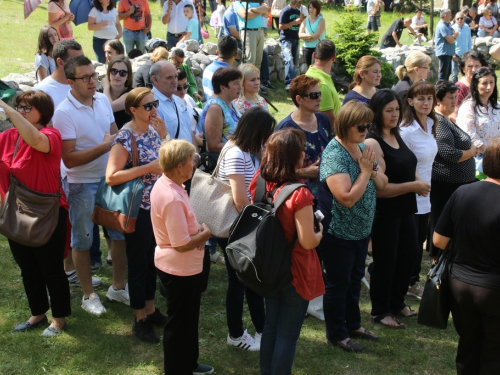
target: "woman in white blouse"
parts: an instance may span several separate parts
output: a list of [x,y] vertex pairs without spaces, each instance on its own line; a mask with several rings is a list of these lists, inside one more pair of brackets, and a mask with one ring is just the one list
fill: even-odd
[[94,0],[93,3],[94,6],[90,12],[88,18],[88,29],[94,31],[93,42],[93,47],[96,57],[99,62],[104,64],[106,60],[104,49],[104,45],[108,40],[117,39],[119,40],[122,36],[122,28],[115,5],[115,0]]
[[457,125],[463,130],[468,133],[471,138],[474,145],[478,148],[479,154],[476,158],[476,174],[478,178],[485,177],[482,174],[482,156],[489,142],[495,137],[500,136],[500,104],[498,101],[498,95],[496,83],[497,78],[494,70],[487,67],[483,67],[476,70],[473,76],[470,88],[470,94],[468,98],[462,102],[458,112],[457,121]]
[[[417,158],[417,178],[429,184],[429,189],[431,179],[433,163],[438,150],[437,144],[435,138],[435,128],[438,124],[434,109],[436,102],[435,89],[433,85],[425,81],[419,81],[411,86],[407,93],[407,102],[405,106],[400,135],[410,150],[414,153]],[[430,195],[425,196],[417,196],[417,211],[416,217],[419,250],[417,259],[415,261],[410,280],[410,292],[420,296],[423,291],[419,284],[419,277],[421,265],[423,245],[427,237],[428,231],[428,225],[431,208],[430,201]]]

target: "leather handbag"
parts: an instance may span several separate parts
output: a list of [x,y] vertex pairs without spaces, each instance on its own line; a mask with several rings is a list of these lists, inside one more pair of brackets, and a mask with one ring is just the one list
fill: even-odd
[[[2,203],[0,209],[0,233],[11,240],[23,245],[33,247],[39,247],[46,244],[51,237],[58,223],[61,192],[61,180],[59,175],[59,191],[56,193],[43,193],[35,191],[27,187],[18,180],[10,173],[10,185]],[[20,135],[17,140],[12,161],[14,161],[18,148]]]
[[448,320],[451,309],[451,292],[448,284],[448,280],[452,259],[452,245],[450,240],[446,248],[439,257],[438,261],[429,271],[421,301],[418,316],[418,323],[427,326],[435,328],[444,329],[447,327]]
[[190,195],[190,200],[199,223],[205,223],[209,228],[213,236],[217,238],[228,238],[230,227],[238,216],[238,212],[235,205],[233,198],[230,184],[217,178],[218,173],[221,161],[223,160],[227,151],[231,148],[236,146],[232,145],[225,148],[219,158],[216,166],[212,174],[206,173],[197,168],[193,176]]
[[[145,188],[141,177],[136,178],[119,185],[109,186],[106,181],[104,176],[101,181],[96,194],[95,203],[92,219],[95,223],[115,230],[122,233],[134,233],[136,222],[140,208],[144,189]],[[129,131],[131,138],[131,149],[132,163],[133,167],[139,166],[139,157],[137,143],[133,134],[129,129],[123,129],[120,131]]]

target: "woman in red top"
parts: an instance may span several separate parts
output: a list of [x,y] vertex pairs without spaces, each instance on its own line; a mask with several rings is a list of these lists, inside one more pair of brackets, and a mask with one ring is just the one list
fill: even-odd
[[[285,236],[289,242],[297,237],[292,253],[292,283],[285,287],[276,295],[270,298],[266,298],[266,319],[261,343],[260,358],[261,375],[280,373],[290,374],[294,358],[296,345],[307,309],[309,301],[325,293],[321,269],[315,248],[319,245],[322,235],[321,223],[319,232],[314,232],[313,205],[313,196],[307,187],[301,187],[294,192],[277,211],[277,215],[282,225]],[[268,140],[265,153],[263,157],[260,172],[266,181],[266,190],[271,191],[280,183],[297,180],[296,171],[302,167],[305,154],[304,150],[306,142],[304,134],[301,130],[293,129],[286,129],[274,133]],[[258,171],[248,188],[254,201]],[[275,197],[280,192],[278,188]]]
[[[60,188],[60,170],[62,143],[61,134],[55,129],[47,126],[54,114],[54,105],[51,97],[41,91],[26,91],[16,99],[16,110],[8,106],[0,100],[0,106],[10,118],[15,127],[0,134],[0,193],[2,201],[10,186],[10,173],[30,189],[45,193],[56,193]],[[16,326],[14,331],[28,331],[48,324],[46,313],[49,308],[49,301],[47,297],[47,288],[49,293],[53,320],[50,326],[42,333],[43,338],[57,336],[66,329],[65,317],[71,314],[69,283],[63,268],[63,257],[66,237],[67,203],[62,190],[58,224],[47,244],[39,247],[31,247],[23,245],[9,239],[9,243],[14,259],[20,268],[27,297],[32,316],[27,321]],[[14,159],[15,144],[20,137],[17,153]]]

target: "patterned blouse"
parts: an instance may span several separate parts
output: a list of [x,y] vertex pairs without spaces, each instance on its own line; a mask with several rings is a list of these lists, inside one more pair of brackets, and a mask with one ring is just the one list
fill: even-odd
[[[323,199],[327,196],[333,200],[331,204],[331,219],[328,225],[328,233],[338,238],[348,240],[362,240],[370,235],[375,212],[376,200],[376,189],[374,181],[370,179],[366,189],[361,198],[350,208],[341,205],[331,193],[326,183],[326,179],[331,176],[338,173],[344,173],[349,175],[352,183],[356,181],[361,172],[359,165],[351,156],[347,150],[334,138],[327,146],[322,154],[319,176],[320,182],[320,209],[324,210],[328,203],[322,204]],[[365,144],[358,144],[362,152],[364,150]]]
[[[159,157],[159,150],[162,142],[158,133],[150,125],[148,130],[145,133],[139,134],[130,129],[134,135],[136,140],[139,154],[139,166],[147,164],[158,159]],[[162,175],[152,174],[148,173],[142,176],[142,181],[145,187],[143,194],[141,205],[141,209],[150,210],[151,205],[150,198],[151,191],[158,178]],[[113,146],[118,143],[122,145],[129,153],[129,157],[125,166],[125,169],[132,168],[131,143],[130,132],[122,130],[118,132],[112,145]]]
[[205,134],[205,122],[206,114],[211,105],[217,105],[221,107],[223,114],[223,123],[222,136],[221,140],[224,144],[228,141],[227,137],[233,134],[236,129],[239,119],[241,116],[239,112],[235,108],[232,103],[231,108],[225,101],[221,99],[216,97],[212,97],[207,100],[204,107],[202,114],[199,119],[198,126],[199,131]]
[[[470,136],[474,145],[478,147],[485,145],[487,146],[491,139],[497,136],[500,136],[500,109],[493,109],[489,104],[487,110],[482,106],[478,105],[477,114],[474,108],[473,102],[471,97],[463,102],[458,111],[457,122],[458,126]],[[500,107],[500,103],[497,101],[497,107]]]
[[262,97],[258,95],[257,100],[257,102],[252,102],[248,101],[244,98],[239,98],[233,101],[233,105],[234,105],[241,115],[243,115],[246,110],[256,106],[258,106],[269,112],[269,109],[267,101]]

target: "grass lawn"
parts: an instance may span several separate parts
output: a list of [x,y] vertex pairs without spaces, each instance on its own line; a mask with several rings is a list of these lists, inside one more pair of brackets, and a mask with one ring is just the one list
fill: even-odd
[[[120,304],[104,302],[108,312],[100,318],[89,315],[80,308],[82,294],[80,289],[72,289],[72,314],[68,321],[69,330],[57,339],[47,340],[40,338],[40,330],[19,335],[12,332],[14,326],[28,318],[30,314],[19,270],[12,257],[6,239],[0,236],[0,314],[0,374],[161,374],[163,369],[161,344],[149,345],[139,342],[131,333],[133,314],[130,308]],[[367,352],[359,355],[349,354],[326,344],[324,323],[311,317],[305,320],[298,346],[294,366],[294,375],[373,374],[453,374],[455,370],[454,360],[457,341],[457,336],[452,326],[442,331],[419,326],[414,319],[405,321],[408,329],[399,331],[387,329],[369,322],[370,303],[367,289],[363,287],[360,304],[364,326],[382,338],[379,343],[363,343]],[[212,266],[209,288],[202,298],[200,326],[200,362],[213,365],[218,374],[258,375],[259,354],[230,349],[226,344],[227,333],[225,311],[226,269],[222,266]],[[46,0],[27,20],[23,19],[23,0],[0,0],[0,22],[3,26],[0,30],[0,78],[12,72],[23,73],[32,70],[39,28],[47,22]],[[282,85],[267,97],[280,109],[276,115],[278,122],[294,109]],[[84,24],[74,28],[76,38],[82,45],[87,55],[93,58],[92,35]],[[166,28],[160,21],[161,13],[159,3],[150,3],[153,14],[153,36],[164,37]],[[111,267],[105,265],[98,273],[104,284],[97,291],[103,301],[111,280]],[[323,13],[327,21],[327,34],[334,19],[342,16],[344,10],[325,9]],[[388,28],[397,15],[391,13],[382,15],[382,33]],[[254,334],[249,314],[245,306],[244,325]],[[158,293],[157,304],[162,310],[166,310],[164,299]],[[418,300],[410,298],[407,302],[418,309]],[[423,278],[428,268],[428,260],[424,256]],[[409,44],[410,39],[405,32],[401,42]],[[103,260],[106,256],[105,243],[102,239]],[[270,30],[269,37],[277,37],[277,32]],[[217,42],[211,29],[211,42]]]

